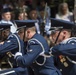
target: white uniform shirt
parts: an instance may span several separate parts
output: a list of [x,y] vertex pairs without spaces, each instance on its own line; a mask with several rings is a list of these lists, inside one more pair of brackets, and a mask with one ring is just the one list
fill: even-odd
[[14,24],[10,21],[1,20],[0,23],[7,23],[12,25],[10,31],[13,33],[15,33],[17,29]]

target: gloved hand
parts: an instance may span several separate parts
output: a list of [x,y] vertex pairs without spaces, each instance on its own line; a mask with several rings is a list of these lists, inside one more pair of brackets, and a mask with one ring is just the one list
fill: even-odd
[[14,57],[15,60],[18,56],[22,56],[22,53],[21,52],[17,52]]

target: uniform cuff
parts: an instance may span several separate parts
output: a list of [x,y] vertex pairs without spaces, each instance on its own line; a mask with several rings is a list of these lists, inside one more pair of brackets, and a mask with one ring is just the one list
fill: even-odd
[[22,53],[21,52],[17,52],[14,57],[15,59],[19,56],[22,56]]

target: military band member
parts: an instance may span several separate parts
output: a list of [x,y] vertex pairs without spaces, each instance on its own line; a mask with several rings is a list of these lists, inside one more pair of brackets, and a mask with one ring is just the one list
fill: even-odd
[[[11,24],[5,23],[1,23],[0,26],[0,28],[3,28],[2,33],[2,37],[4,42],[0,44],[0,55],[5,54],[7,54],[9,57],[9,59],[11,63],[13,70],[13,71],[11,74],[12,69],[0,72],[1,74],[2,75],[2,74],[7,75],[8,72],[9,75],[13,75],[13,73],[20,75],[25,75],[23,74],[28,75],[27,68],[19,68],[14,58],[15,57],[11,57],[15,55],[14,54],[18,51],[20,51],[23,55],[24,51],[23,53],[24,45],[24,43],[22,39],[23,38],[19,38],[21,37],[16,33],[12,34],[10,31],[10,28]],[[19,28],[19,27],[18,26],[18,28]],[[23,34],[23,36],[24,36],[24,35]],[[11,53],[10,54],[10,52],[11,52]],[[11,54],[12,54],[12,55],[11,56]],[[11,71],[10,72],[10,70],[11,70]]]
[[[52,39],[56,46],[55,46],[50,50],[52,50],[52,54],[55,55],[55,63],[57,67],[58,68],[59,68],[62,73],[62,75],[76,75],[76,56],[75,58],[76,54],[76,50],[75,52],[76,46],[76,37],[74,37],[70,34],[74,33],[72,32],[72,28],[75,26],[74,23],[69,22],[56,19],[51,19],[51,25],[52,27],[56,27],[56,28],[52,33],[50,37],[52,37]],[[59,27],[63,27],[59,29],[58,30]]]
[[27,44],[27,49],[26,47],[27,51],[26,53],[23,57],[22,53],[18,52],[15,54],[15,58],[19,66],[24,67],[26,67],[31,66],[33,70],[35,75],[60,75],[60,73],[58,69],[54,66],[53,57],[52,56],[48,58],[47,59],[44,55],[44,52],[48,52],[47,53],[49,52],[49,47],[46,41],[42,35],[41,37],[41,35],[36,33],[35,22],[36,21],[21,21],[23,22],[19,21],[16,21],[16,24],[20,24],[21,23],[26,25],[26,29],[25,33],[26,37],[25,35],[26,38],[28,43]]
[[2,19],[1,19],[0,23],[6,23],[11,24],[10,32],[11,31],[13,33],[15,33],[17,29],[16,27],[11,20],[12,20],[12,10],[9,8],[4,8],[1,13],[1,15]]

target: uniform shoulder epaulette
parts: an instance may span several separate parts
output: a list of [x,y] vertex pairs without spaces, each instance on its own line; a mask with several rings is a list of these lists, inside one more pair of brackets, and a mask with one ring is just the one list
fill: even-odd
[[8,35],[10,36],[6,39],[12,38],[15,36],[11,35]]
[[29,43],[31,45],[38,45],[38,42],[34,40],[30,40]]

